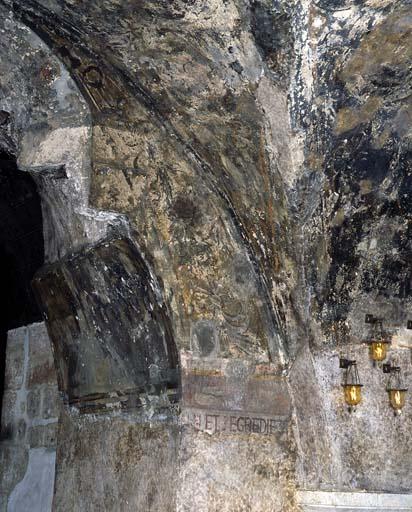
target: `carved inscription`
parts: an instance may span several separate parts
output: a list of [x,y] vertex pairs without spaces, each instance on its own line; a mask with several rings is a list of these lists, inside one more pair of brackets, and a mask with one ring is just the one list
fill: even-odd
[[[273,417],[286,419],[290,417],[291,409],[291,404],[286,382],[283,377],[276,375],[275,370],[268,366],[262,369],[258,367],[250,369],[245,367],[243,362],[232,363],[233,369],[229,372],[220,368],[184,368],[182,376],[182,400],[184,407],[193,410],[221,411],[226,415],[234,414],[244,417],[256,418]],[[219,365],[215,360],[214,364]]]
[[257,416],[231,414],[229,413],[214,411],[186,410],[183,414],[183,423],[193,426],[195,429],[207,432],[211,434],[220,433],[244,433],[249,434],[272,435],[279,431],[280,424],[279,419]]
[[243,360],[216,360],[210,361],[187,359],[183,359],[182,386],[182,412],[181,419],[182,423],[196,429],[212,434],[224,433],[231,434],[248,434],[264,436],[269,436],[285,429],[285,422],[289,421],[291,410],[291,405],[287,386],[283,377],[277,373],[277,368],[270,364],[253,366]]

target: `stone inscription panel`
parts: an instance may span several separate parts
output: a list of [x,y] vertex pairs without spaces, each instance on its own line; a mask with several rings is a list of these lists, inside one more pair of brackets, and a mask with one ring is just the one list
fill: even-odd
[[182,424],[189,425],[198,430],[214,434],[220,433],[237,434],[255,434],[269,436],[274,434],[279,431],[285,418],[273,418],[256,415],[251,415],[235,413],[230,413],[223,411],[210,411],[191,409],[185,409],[182,414]]
[[286,381],[271,365],[265,365],[253,366],[247,361],[214,360],[209,362],[183,359],[182,386],[182,422],[195,428],[212,434],[224,432],[229,433],[240,433],[266,435],[274,434],[289,419],[291,411],[291,404]]
[[211,411],[224,411],[229,417],[232,411],[236,416],[262,418],[268,417],[280,419],[288,419],[291,411],[291,404],[287,385],[283,377],[273,373],[271,368],[265,367],[245,368],[249,371],[240,372],[236,375],[228,374],[223,365],[219,368],[196,368],[184,369],[182,377],[182,400],[184,408]]

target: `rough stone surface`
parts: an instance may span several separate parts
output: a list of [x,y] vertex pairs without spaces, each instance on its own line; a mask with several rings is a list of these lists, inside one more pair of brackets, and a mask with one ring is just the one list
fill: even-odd
[[11,331],[8,335],[8,339],[6,356],[5,375],[5,380],[7,383],[7,390],[16,390],[21,388],[23,384],[25,356],[25,343],[26,333],[24,329],[18,329]]
[[[351,345],[349,349],[351,357],[358,361],[360,378],[364,386],[362,390],[363,401],[352,414],[344,402],[341,384],[343,376],[338,364],[339,354],[338,350],[324,349],[311,356],[307,352],[292,370],[291,385],[294,390],[294,403],[297,417],[296,434],[298,453],[297,475],[300,486],[306,489],[331,491],[336,490],[365,490],[381,492],[410,492],[411,430],[411,401],[407,402],[400,416],[396,416],[390,406],[386,385],[388,378],[379,367],[374,367],[367,346]],[[409,350],[392,350],[391,358],[401,366],[407,382],[411,375]],[[308,379],[308,369],[311,365],[313,375]]]
[[126,417],[86,416],[78,418],[64,414],[59,425],[59,441],[57,453],[56,490],[54,501],[54,509],[59,511],[88,510],[95,512],[102,510],[113,511],[123,510],[128,511],[143,510],[148,511],[175,510],[177,481],[178,477],[177,464],[179,453],[179,432],[175,426],[155,423],[151,425],[139,423],[139,418]]
[[90,142],[91,136],[89,108],[66,69],[34,32],[11,18],[3,7],[0,23],[2,52],[1,69],[3,79],[1,83],[1,108],[10,115],[10,120],[1,127],[0,144],[2,150],[17,156],[19,168],[30,172],[36,182],[42,201],[46,261],[55,261],[86,241],[97,240],[118,225],[122,230],[124,221],[116,215],[96,212],[89,208],[88,197],[90,182]]
[[207,433],[185,430],[182,435],[180,480],[178,489],[178,501],[176,509],[180,512],[190,512],[194,510],[201,512],[229,512],[239,510],[247,510],[251,512],[270,511],[282,511],[286,512],[298,510],[294,497],[293,459],[290,455],[291,439],[288,434],[287,426],[283,423],[278,426],[278,431],[269,437],[258,434],[240,434],[222,433],[211,436]]
[[[108,240],[50,267],[46,267],[36,277],[33,284],[43,306],[45,317],[49,319],[48,328],[53,341],[60,387],[70,403],[108,396],[114,391],[124,395],[137,394],[154,389],[158,392],[179,387],[178,356],[167,309],[161,299],[161,290],[137,250],[130,241],[123,239]],[[99,282],[99,294],[95,290],[96,282]]]
[[[42,196],[47,260],[55,264],[73,297],[85,291],[92,299],[75,302],[60,290],[54,298],[52,286],[45,287],[41,299],[54,346],[59,346],[59,334],[69,332],[75,360],[91,347],[103,346],[112,359],[122,339],[130,340],[129,324],[123,318],[135,299],[113,303],[119,317],[110,313],[110,334],[104,336],[104,309],[94,305],[116,295],[116,276],[126,278],[120,264],[103,268],[89,263],[99,255],[99,240],[114,234],[133,247],[142,277],[151,275],[159,290],[157,305],[164,305],[182,370],[181,416],[156,393],[127,413],[115,410],[96,416],[66,408],[60,425],[55,510],[107,510],[126,509],[237,512],[299,510],[293,494],[296,486],[325,491],[360,490],[411,493],[410,459],[411,401],[396,419],[388,404],[382,370],[371,366],[365,341],[369,335],[365,314],[381,315],[392,339],[391,361],[398,360],[410,386],[412,332],[405,327],[412,314],[411,267],[411,0],[272,0],[81,1],[73,0],[2,0],[0,43],[4,50],[0,141],[35,178]],[[339,353],[358,359],[365,401],[350,415],[342,402]],[[95,384],[96,362],[91,356],[70,373],[71,384]],[[139,336],[156,315],[146,303],[135,316]],[[117,400],[123,380],[106,378],[104,392]],[[284,411],[276,432],[264,433],[278,410]],[[281,383],[274,400],[264,395],[274,381]],[[194,407],[193,425],[185,423],[185,408]],[[149,360],[141,360],[138,368],[150,375]],[[66,367],[65,353],[55,358],[59,368]],[[126,354],[119,367],[132,364]],[[104,396],[105,409],[114,403]],[[251,433],[243,433],[247,419]],[[46,434],[31,432],[35,440]]]
[[[293,465],[288,455],[289,437],[288,430],[283,423],[274,435],[263,437],[258,434],[238,434],[224,433],[212,437],[189,426],[166,425],[155,418],[151,424],[141,424],[142,418],[136,415],[125,416],[75,417],[65,414],[59,428],[59,440],[57,459],[56,494],[54,504],[56,510],[101,510],[114,511],[119,510],[172,511],[227,511],[238,510],[263,511],[280,510],[284,511],[295,510],[292,479]],[[69,486],[72,492],[66,492]]]
[[44,323],[39,323],[30,326],[30,337],[28,363],[28,388],[35,388],[40,384],[50,384],[55,390],[56,380],[56,374],[54,364],[53,353],[51,349],[50,342]]

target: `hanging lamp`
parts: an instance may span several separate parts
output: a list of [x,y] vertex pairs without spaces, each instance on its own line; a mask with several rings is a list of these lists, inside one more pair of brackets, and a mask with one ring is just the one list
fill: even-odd
[[372,315],[366,315],[365,323],[368,323],[372,325],[372,332],[370,338],[368,342],[370,345],[370,353],[371,357],[374,362],[381,362],[385,360],[387,356],[388,347],[391,342],[388,335],[385,332],[383,328],[383,318],[377,318]]
[[344,392],[344,398],[346,403],[349,407],[349,411],[351,411],[361,402],[362,398],[361,390],[363,386],[360,381],[356,360],[349,360],[341,357],[340,362],[340,368],[344,368],[344,379],[342,385]]
[[401,368],[398,366],[393,366],[390,364],[384,364],[383,369],[384,373],[389,373],[389,376],[386,388],[387,392],[388,392],[390,404],[394,410],[397,415],[401,414],[401,411],[405,404],[407,390],[408,390],[404,384],[401,373]]

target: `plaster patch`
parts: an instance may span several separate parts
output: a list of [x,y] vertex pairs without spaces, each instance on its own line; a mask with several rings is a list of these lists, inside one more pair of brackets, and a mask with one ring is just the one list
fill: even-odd
[[279,168],[283,179],[287,186],[292,188],[299,174],[303,161],[303,147],[301,139],[294,136],[291,129],[287,99],[286,94],[282,91],[273,86],[268,78],[264,77],[260,80],[257,92],[257,98],[267,118],[267,144],[266,148],[270,154],[275,166]]
[[379,511],[391,511],[396,512],[412,510],[412,495],[408,494],[393,494],[379,493],[357,492],[331,492],[309,491],[298,491],[298,502],[302,505],[304,512],[315,512],[319,511],[326,512],[334,512],[337,510],[352,512],[358,510],[374,512]]
[[52,165],[66,164],[66,169],[69,177],[73,177],[75,169],[83,170],[88,151],[91,134],[90,128],[86,126],[79,126],[77,127],[70,127],[58,128],[45,134],[38,131],[35,132],[27,131],[24,137],[21,152],[19,156],[19,165],[24,168],[29,167],[36,167]]
[[29,510],[32,512],[46,512],[51,511],[53,492],[53,488],[55,469],[55,451],[44,448],[30,449],[29,456],[29,460],[26,473],[23,479],[15,488],[11,494],[8,503],[8,512],[20,512]]

